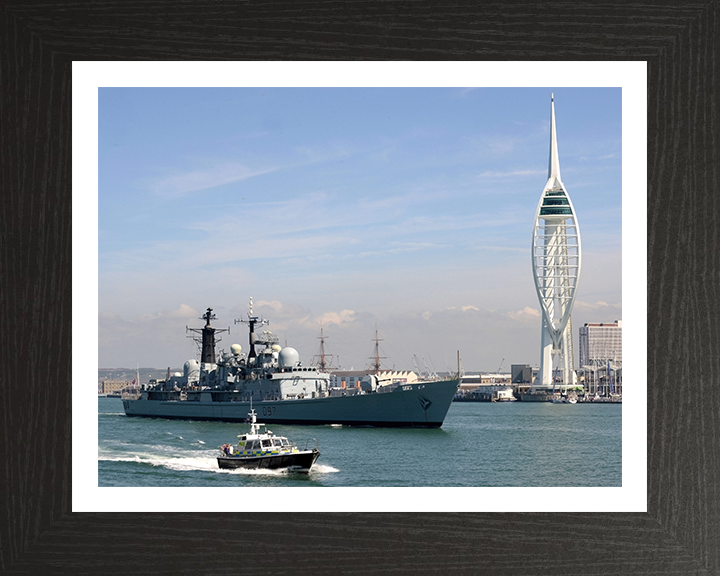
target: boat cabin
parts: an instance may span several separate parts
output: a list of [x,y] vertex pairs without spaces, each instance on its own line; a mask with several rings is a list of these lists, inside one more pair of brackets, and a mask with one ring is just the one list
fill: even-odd
[[283,437],[255,438],[248,439],[243,436],[238,444],[240,450],[252,451],[271,450],[274,448],[287,448],[291,447],[291,444],[287,438]]

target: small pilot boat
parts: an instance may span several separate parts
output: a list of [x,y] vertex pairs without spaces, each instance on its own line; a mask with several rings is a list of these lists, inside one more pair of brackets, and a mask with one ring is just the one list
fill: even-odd
[[277,436],[267,429],[261,430],[265,425],[257,422],[255,410],[251,409],[249,414],[250,430],[248,434],[238,435],[239,441],[237,446],[226,444],[222,446],[222,455],[217,458],[219,468],[224,469],[286,469],[293,472],[308,473],[320,454],[317,447],[301,450],[284,436]]

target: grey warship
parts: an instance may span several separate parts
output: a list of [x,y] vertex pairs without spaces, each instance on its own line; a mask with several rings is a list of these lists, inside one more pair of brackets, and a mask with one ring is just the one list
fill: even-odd
[[201,334],[200,361],[192,359],[185,362],[183,372],[174,374],[164,380],[152,381],[134,391],[123,394],[122,401],[126,416],[213,421],[244,422],[252,405],[256,407],[264,422],[270,424],[437,428],[441,426],[460,384],[459,378],[454,378],[404,383],[387,383],[372,375],[359,387],[350,389],[331,387],[329,374],[313,366],[303,366],[295,349],[279,346],[277,336],[266,330],[257,334],[254,328],[269,323],[253,314],[251,298],[247,320],[239,320],[249,326],[249,348],[246,355],[239,344],[233,344],[228,352],[221,352],[216,356],[216,332],[227,331],[214,328],[210,321],[216,319],[210,307],[202,317],[206,322],[202,329],[189,329]]

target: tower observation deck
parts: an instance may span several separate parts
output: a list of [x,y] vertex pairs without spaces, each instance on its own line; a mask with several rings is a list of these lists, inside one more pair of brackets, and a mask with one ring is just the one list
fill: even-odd
[[575,384],[573,360],[571,314],[576,294],[581,266],[581,250],[580,231],[571,200],[561,179],[555,121],[554,96],[551,96],[551,125],[548,179],[537,207],[533,229],[532,248],[532,267],[535,286],[542,311],[541,352],[540,370],[533,385],[533,390],[542,391],[553,387],[564,388]]

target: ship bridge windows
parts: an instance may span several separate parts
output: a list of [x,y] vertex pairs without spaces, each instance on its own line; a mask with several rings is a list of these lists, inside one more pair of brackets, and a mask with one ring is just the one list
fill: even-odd
[[272,446],[272,440],[268,439],[264,439],[263,441],[262,439],[262,446],[263,448]]

